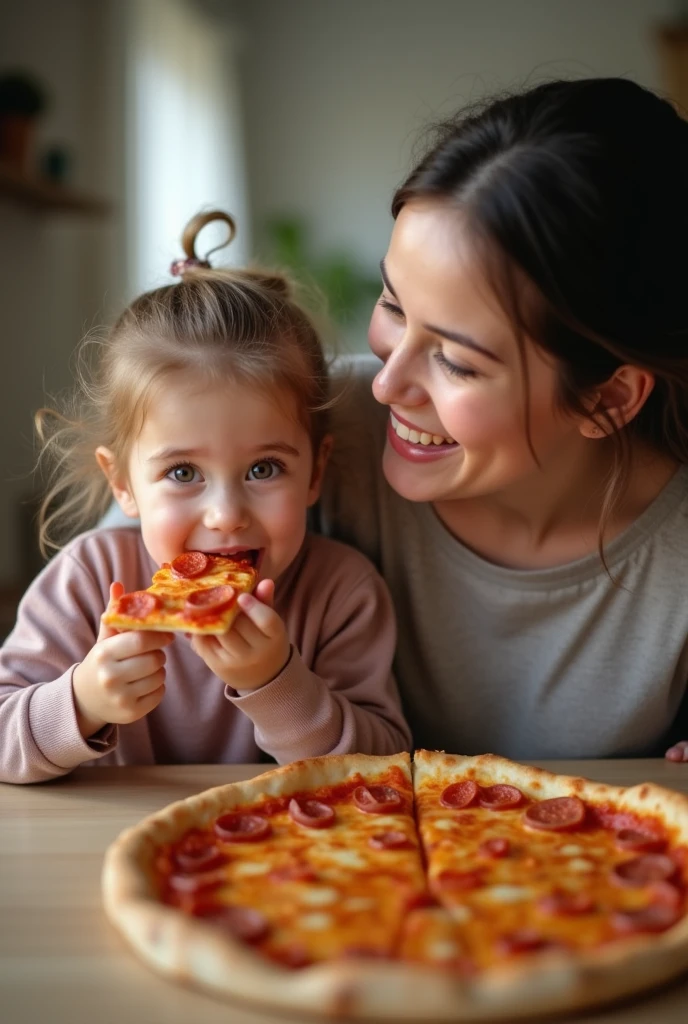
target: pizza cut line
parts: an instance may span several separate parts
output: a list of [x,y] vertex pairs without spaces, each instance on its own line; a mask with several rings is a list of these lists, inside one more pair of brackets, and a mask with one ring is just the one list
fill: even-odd
[[219,787],[172,805],[123,834],[108,850],[102,875],[106,914],[145,960],[165,973],[226,997],[237,997],[287,1011],[387,1020],[481,1021],[520,1018],[601,1004],[658,984],[688,968],[688,797],[650,784],[624,789],[553,774],[490,755],[469,757],[417,750],[412,763],[409,754],[386,757],[347,755],[316,758],[279,768],[249,781]]
[[154,573],[151,586],[147,589],[123,594],[104,614],[102,621],[113,628],[123,630],[179,631],[196,634],[217,635],[225,633],[232,625],[240,611],[236,598],[239,593],[254,591],[260,573],[249,554],[231,557],[188,550],[169,563],[165,563]]

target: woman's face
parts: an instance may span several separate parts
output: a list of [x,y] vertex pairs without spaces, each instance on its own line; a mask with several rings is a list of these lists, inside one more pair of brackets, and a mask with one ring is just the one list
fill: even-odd
[[460,213],[440,200],[414,200],[403,208],[396,221],[383,267],[384,288],[370,322],[369,339],[372,350],[384,363],[372,386],[377,401],[391,408],[383,464],[386,479],[397,492],[410,500],[439,502],[454,499],[524,492],[537,475],[561,469],[561,462],[583,442],[576,419],[556,407],[557,373],[553,360],[526,338],[526,360],[529,392],[528,417],[530,436],[538,461],[534,459],[527,437],[524,376],[515,330],[487,282],[473,250],[470,235]]

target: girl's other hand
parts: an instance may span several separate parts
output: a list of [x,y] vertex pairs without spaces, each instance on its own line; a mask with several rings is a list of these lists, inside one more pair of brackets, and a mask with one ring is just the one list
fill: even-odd
[[291,648],[284,624],[272,607],[274,598],[274,580],[262,580],[258,585],[254,594],[241,593],[237,599],[241,612],[228,632],[219,636],[192,635],[191,646],[214,673],[226,684],[237,690],[254,690],[271,681],[281,672],[289,660]]
[[[74,669],[72,684],[76,713],[81,735],[86,739],[107,724],[127,724],[142,718],[159,704],[165,692],[165,654],[162,648],[170,644],[174,638],[173,633],[138,631],[119,632],[101,623],[99,634],[95,644],[82,663]],[[110,588],[110,606],[122,596],[125,587],[116,581]]]
[[665,754],[665,758],[671,761],[678,762],[683,762],[688,761],[688,740],[680,741],[667,750]]

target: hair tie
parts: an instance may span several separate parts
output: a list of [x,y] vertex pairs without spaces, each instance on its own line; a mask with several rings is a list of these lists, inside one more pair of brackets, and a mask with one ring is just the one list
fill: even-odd
[[170,266],[170,275],[182,277],[185,273],[191,269],[199,267],[209,269],[212,265],[206,260],[202,260],[195,257],[189,257],[185,258],[180,258],[173,261]]

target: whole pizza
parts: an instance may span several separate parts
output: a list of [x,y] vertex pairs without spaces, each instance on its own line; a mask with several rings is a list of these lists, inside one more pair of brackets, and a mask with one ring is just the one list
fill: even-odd
[[211,992],[291,1012],[395,1021],[478,1021],[520,1018],[600,1004],[656,985],[688,968],[688,798],[650,783],[625,789],[554,774],[488,754],[471,758],[425,750],[385,757],[346,755],[315,758],[275,769],[249,781],[217,787],[167,807],[121,835],[106,852],[102,889],[107,915],[143,959],[163,973]]

